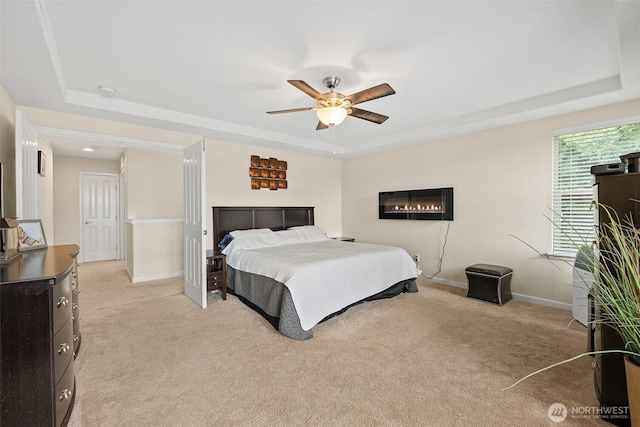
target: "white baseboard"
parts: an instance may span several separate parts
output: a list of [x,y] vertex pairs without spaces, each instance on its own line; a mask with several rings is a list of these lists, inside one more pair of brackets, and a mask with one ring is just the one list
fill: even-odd
[[179,271],[181,272],[176,272],[159,275],[149,276],[140,277],[136,278],[132,278],[132,283],[139,283],[148,281],[165,279],[170,278],[178,277],[184,275],[183,271]]
[[445,285],[450,286],[466,289],[467,289],[467,284],[465,283],[460,283],[455,281],[444,279],[439,278],[435,278],[435,277],[430,279],[423,275],[421,278],[425,278],[430,281]]
[[[552,300],[516,293],[511,293],[514,300],[561,309],[563,310],[572,311],[572,305]],[[460,288],[467,289],[468,286],[467,283],[462,283],[450,280],[437,278],[433,278],[431,279],[426,279],[434,282],[445,285]],[[422,276],[423,280],[426,276]]]
[[530,303],[540,305],[547,306],[569,311],[572,311],[572,305],[570,304],[560,302],[552,300],[520,294],[512,293],[513,299],[516,300]]

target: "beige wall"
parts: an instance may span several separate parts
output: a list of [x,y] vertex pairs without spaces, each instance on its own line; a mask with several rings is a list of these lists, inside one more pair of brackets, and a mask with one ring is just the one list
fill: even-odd
[[[341,197],[342,163],[339,159],[315,156],[281,150],[216,141],[206,141],[207,169],[207,229],[212,227],[212,206],[315,206],[315,223],[330,236],[339,236],[342,230]],[[273,157],[287,162],[287,180],[288,188],[274,191],[266,189],[254,190],[250,188],[249,168],[251,154],[264,158]],[[213,247],[211,232],[207,242],[208,249]]]
[[2,164],[3,174],[2,179],[3,209],[5,217],[15,217],[16,211],[15,167],[15,112],[16,108],[15,104],[5,89],[0,86],[0,161]]
[[141,282],[183,275],[184,224],[182,220],[132,220],[127,222],[127,228],[130,242],[129,251],[126,264],[129,275],[133,283]]
[[441,273],[437,276],[442,282],[466,286],[465,267],[477,263],[487,263],[507,266],[514,269],[512,292],[536,299],[571,303],[571,265],[552,261],[542,258],[513,236],[517,236],[544,253],[551,251],[551,222],[544,217],[551,213],[551,176],[552,134],[554,130],[637,115],[640,111],[640,100],[525,123],[343,161],[342,204],[344,234],[354,237],[359,241],[390,244],[402,247],[412,254],[421,254],[421,266],[425,274],[432,276],[437,270],[448,222],[378,220],[378,192],[388,190],[403,190],[446,187],[454,187],[455,217],[450,226]]
[[80,244],[80,173],[85,172],[119,174],[119,162],[111,160],[98,160],[82,158],[61,156],[53,156],[53,199],[54,221],[54,231],[56,238],[55,244]]
[[183,157],[181,153],[169,153],[145,150],[127,149],[125,154],[127,167],[126,176],[126,184],[127,188],[126,197],[127,219],[154,219],[183,218],[184,214],[183,187]]
[[184,227],[183,166],[183,157],[181,153],[171,153],[132,149],[127,149],[124,156],[125,193],[127,222],[127,270],[133,283],[177,276],[183,274],[183,231]]

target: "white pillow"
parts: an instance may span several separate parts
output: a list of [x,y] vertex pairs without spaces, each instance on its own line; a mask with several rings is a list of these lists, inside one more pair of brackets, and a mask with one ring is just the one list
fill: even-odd
[[230,232],[229,234],[230,234],[235,238],[237,238],[241,236],[258,234],[273,233],[273,230],[272,230],[268,228],[261,228],[259,229],[235,230]]
[[314,225],[308,226],[299,226],[289,228],[296,232],[302,241],[309,242],[325,240],[329,239],[323,231],[318,227]]
[[255,249],[300,243],[301,241],[299,236],[293,230],[286,230],[288,231],[283,231],[268,233],[259,233],[242,235],[232,240],[222,251],[223,254],[228,255],[234,251],[242,249],[248,250]]

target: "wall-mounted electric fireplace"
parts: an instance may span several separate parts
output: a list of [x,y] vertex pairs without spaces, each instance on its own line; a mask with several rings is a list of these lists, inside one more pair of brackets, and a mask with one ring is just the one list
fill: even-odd
[[453,187],[448,188],[430,189],[384,192],[379,192],[379,219],[426,220],[430,220],[453,221]]

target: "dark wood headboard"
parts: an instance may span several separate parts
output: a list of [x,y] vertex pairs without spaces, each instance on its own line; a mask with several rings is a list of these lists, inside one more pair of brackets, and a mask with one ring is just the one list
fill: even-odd
[[295,226],[310,225],[314,225],[314,207],[212,207],[213,211],[213,249],[218,251],[218,244],[224,237],[228,233],[235,230],[240,230],[262,228],[269,228],[275,231],[282,230]]

